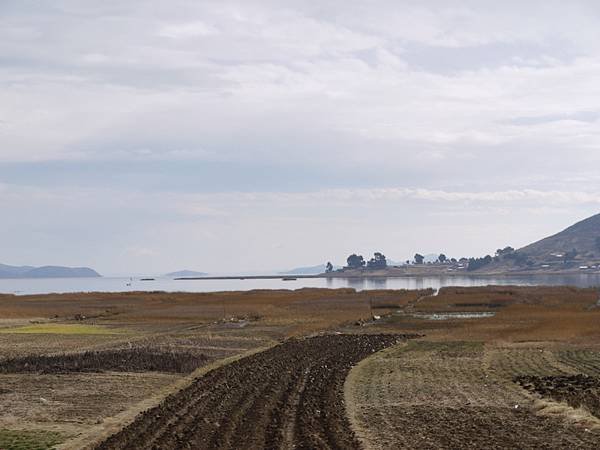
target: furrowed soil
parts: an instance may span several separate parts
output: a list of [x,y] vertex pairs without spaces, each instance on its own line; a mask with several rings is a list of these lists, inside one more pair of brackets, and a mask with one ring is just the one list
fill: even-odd
[[600,379],[579,374],[570,376],[548,376],[544,377],[530,376],[517,376],[514,381],[526,389],[557,401],[563,401],[575,408],[584,407],[594,415],[600,419]]
[[346,417],[343,396],[343,385],[348,372],[354,364],[377,351],[395,344],[408,336],[386,335],[327,335],[303,339],[291,339],[280,345],[214,370],[197,380],[187,388],[166,398],[159,406],[143,413],[131,424],[99,445],[97,450],[165,448],[172,449],[240,449],[286,448],[321,449],[354,449],[360,446]]
[[560,370],[560,366],[552,366],[552,359],[537,350],[528,351],[505,349],[501,351],[480,342],[441,342],[413,341],[404,346],[397,346],[379,353],[361,363],[351,374],[346,389],[346,398],[352,423],[364,447],[376,449],[400,448],[405,449],[444,449],[448,448],[493,449],[574,449],[597,449],[600,443],[600,432],[567,423],[562,417],[553,417],[537,414],[533,400],[513,382],[510,374],[539,366],[540,370]]
[[208,361],[206,354],[195,355],[188,353],[158,352],[142,348],[100,351],[88,351],[79,353],[45,356],[28,356],[20,358],[13,358],[3,361],[0,365],[0,373],[40,373],[44,374],[57,373],[92,372],[104,372],[108,371],[123,372],[152,372],[189,373]]

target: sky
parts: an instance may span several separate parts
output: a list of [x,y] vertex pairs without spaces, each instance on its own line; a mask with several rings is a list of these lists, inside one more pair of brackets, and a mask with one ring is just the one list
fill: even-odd
[[600,3],[593,1],[361,1],[347,0],[283,1],[1,0],[0,5],[0,262],[8,264],[91,266],[106,275],[141,273],[157,274],[186,268],[214,273],[273,270],[324,263],[342,264],[348,254],[381,251],[394,260],[405,260],[417,252],[479,257],[507,245],[521,247],[600,211]]

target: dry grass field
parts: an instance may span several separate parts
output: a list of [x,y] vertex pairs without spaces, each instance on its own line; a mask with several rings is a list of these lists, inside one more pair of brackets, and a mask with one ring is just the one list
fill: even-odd
[[[134,420],[137,413],[155,406],[169,409],[161,400],[188,386],[195,386],[184,402],[175,396],[171,404],[192,404],[209,386],[196,378],[226,362],[283,342],[293,342],[322,332],[352,334],[389,334],[414,337],[366,358],[350,371],[342,392],[328,391],[332,410],[315,407],[322,414],[339,416],[342,404],[360,445],[370,448],[598,448],[600,424],[594,408],[600,370],[600,312],[596,290],[561,287],[488,287],[484,288],[444,288],[436,296],[427,291],[367,291],[315,289],[187,294],[152,293],[78,294],[35,296],[0,296],[0,406],[0,448],[81,448],[100,441]],[[302,404],[315,406],[317,399],[308,396],[311,377],[291,362],[284,381],[290,386],[278,385],[278,399],[268,400],[274,408],[286,401],[287,430],[295,430],[294,417],[303,417]],[[350,366],[338,359],[355,351],[350,343],[342,353],[324,352],[320,356],[336,364],[318,363],[314,371],[337,367],[342,375]],[[248,409],[271,391],[267,384],[265,394],[257,397],[255,388],[229,392],[227,397]],[[239,435],[248,424],[246,419],[221,425],[230,437]],[[247,416],[261,424],[265,436],[273,436],[268,414]],[[238,366],[229,364],[218,370],[222,380],[235,367],[253,367],[262,360],[256,358]],[[177,437],[175,448],[184,448],[184,437]],[[285,433],[283,442],[292,442],[294,434]],[[128,440],[135,441],[135,428],[130,428]],[[152,429],[152,411],[144,420]],[[370,321],[371,314],[382,315],[382,320]],[[210,433],[220,442],[218,428]],[[194,430],[182,426],[185,436]]]
[[[580,343],[600,342],[600,309],[597,304],[599,298],[598,289],[580,289],[569,287],[503,287],[445,288],[441,289],[438,295],[426,297],[411,305],[409,309],[393,318],[393,329],[410,329],[415,327],[426,331],[428,339],[478,340],[502,342],[533,341],[550,341]],[[493,317],[463,320],[418,320],[418,314],[453,314],[459,313],[492,313]]]
[[[426,335],[420,340],[385,350],[361,362],[350,374],[345,387],[345,395],[351,420],[365,448],[597,448],[600,444],[600,422],[596,408],[600,397],[597,378],[600,373],[600,310],[597,306],[598,294],[597,290],[562,287],[489,287],[485,288],[445,288],[436,296],[422,298],[391,317],[381,328],[398,332],[418,331]],[[493,316],[464,318],[460,313],[493,313]],[[524,376],[531,386],[526,390],[519,381]],[[574,382],[583,376],[586,383]]]

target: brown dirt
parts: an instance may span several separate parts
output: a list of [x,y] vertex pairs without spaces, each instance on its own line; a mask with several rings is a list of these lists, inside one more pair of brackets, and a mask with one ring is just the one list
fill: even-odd
[[139,449],[156,448],[185,449],[244,448],[248,449],[279,448],[283,447],[312,449],[317,448],[356,449],[359,445],[345,415],[342,390],[345,378],[352,365],[373,353],[397,342],[402,336],[388,335],[328,335],[304,339],[293,339],[266,351],[243,359],[212,371],[197,380],[189,387],[167,398],[161,405],[140,415],[135,422],[99,445],[96,449]]
[[55,373],[100,372],[112,371],[121,372],[154,372],[189,373],[208,361],[208,357],[202,354],[198,355],[181,352],[159,352],[144,348],[134,348],[130,349],[97,351],[47,356],[29,356],[1,361],[0,368],[0,373],[41,373],[46,374]]
[[559,402],[565,402],[575,408],[583,407],[600,419],[600,378],[598,378],[579,374],[570,376],[548,376],[544,377],[530,376],[521,376],[515,377],[514,381],[526,389]]

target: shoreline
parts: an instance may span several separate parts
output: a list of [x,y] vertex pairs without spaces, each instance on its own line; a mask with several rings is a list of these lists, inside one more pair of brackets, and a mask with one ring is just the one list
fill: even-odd
[[179,277],[172,279],[178,281],[244,280],[279,279],[283,281],[291,281],[299,279],[369,279],[378,278],[382,279],[389,278],[415,278],[438,277],[506,277],[557,276],[570,276],[577,275],[596,276],[600,275],[600,271],[589,272],[579,271],[549,272],[519,271],[521,272],[439,272],[424,273],[422,272],[414,273],[391,273],[387,274],[377,273],[346,274],[338,273],[334,274],[296,275],[260,275],[238,276],[189,277]]

